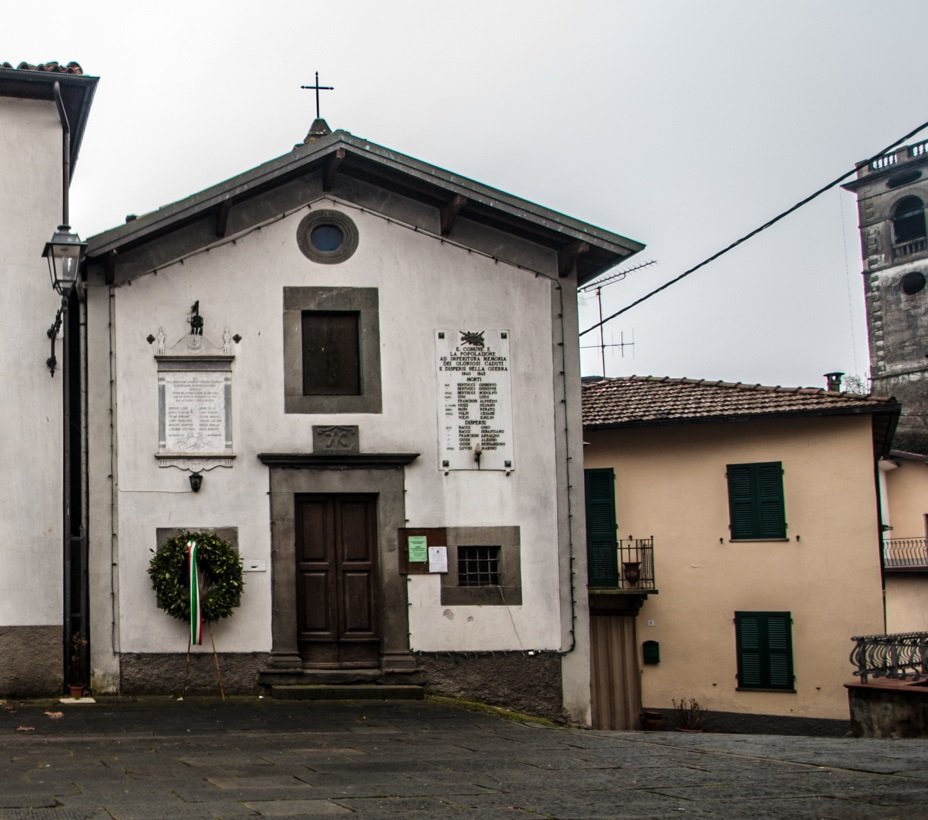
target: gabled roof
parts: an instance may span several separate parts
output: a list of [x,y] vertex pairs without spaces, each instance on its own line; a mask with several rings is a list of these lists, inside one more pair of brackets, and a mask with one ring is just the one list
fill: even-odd
[[626,378],[585,379],[582,389],[582,414],[584,430],[595,430],[696,423],[747,421],[768,418],[843,415],[872,415],[874,420],[874,445],[879,453],[887,452],[901,407],[894,398],[826,391],[818,388],[790,388],[699,380],[631,376]]
[[58,81],[71,132],[70,157],[72,172],[77,160],[98,78],[84,75],[80,65],[74,62],[63,65],[56,62],[35,65],[21,62],[16,69],[7,61],[0,65],[0,96],[32,99],[53,100],[53,85]]
[[294,150],[224,182],[88,239],[87,255],[90,261],[116,251],[122,254],[205,218],[221,219],[220,213],[248,200],[318,172],[323,176],[323,189],[338,197],[341,180],[357,180],[438,210],[443,235],[453,239],[455,220],[481,224],[557,252],[561,269],[576,262],[579,282],[584,282],[613,267],[644,247],[641,243],[588,224],[339,130],[310,142],[296,146]]

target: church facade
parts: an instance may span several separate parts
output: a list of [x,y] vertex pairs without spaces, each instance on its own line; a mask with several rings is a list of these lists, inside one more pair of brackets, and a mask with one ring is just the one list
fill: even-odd
[[[424,684],[433,690],[588,723],[589,665],[576,286],[640,251],[641,245],[317,122],[303,144],[262,166],[89,239],[82,288],[86,325],[86,446],[90,679],[94,692],[177,692],[188,675],[192,690],[215,691],[213,643],[222,665],[225,689],[246,692],[311,683]],[[233,616],[213,624],[187,669],[188,628],[160,610],[147,571],[152,556],[167,540],[185,531],[215,531],[236,548],[244,564],[244,591]]]

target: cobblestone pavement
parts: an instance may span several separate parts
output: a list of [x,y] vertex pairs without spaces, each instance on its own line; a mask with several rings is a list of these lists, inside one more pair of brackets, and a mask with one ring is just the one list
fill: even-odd
[[543,726],[438,702],[303,702],[238,699],[229,701],[153,699],[66,705],[54,703],[3,704],[0,716],[0,818],[151,818],[218,817],[509,818],[691,818],[928,818],[928,741],[681,733],[604,732]]

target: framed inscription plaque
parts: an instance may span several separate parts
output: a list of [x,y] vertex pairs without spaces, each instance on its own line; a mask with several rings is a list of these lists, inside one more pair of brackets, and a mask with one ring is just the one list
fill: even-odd
[[234,357],[230,355],[201,355],[156,355],[158,368],[158,449],[156,456],[161,467],[174,466],[193,471],[208,470],[218,466],[230,466],[234,457],[232,435],[232,378],[231,365]]
[[439,467],[445,470],[511,470],[513,466],[513,448],[510,368],[510,333],[506,330],[442,330],[436,332],[438,391]]

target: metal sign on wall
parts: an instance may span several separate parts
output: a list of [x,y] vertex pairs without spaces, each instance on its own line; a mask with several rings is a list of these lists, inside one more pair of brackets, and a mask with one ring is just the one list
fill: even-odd
[[510,333],[506,330],[442,330],[436,332],[436,356],[438,383],[439,466],[446,470],[510,470],[513,466],[513,440],[510,365]]

